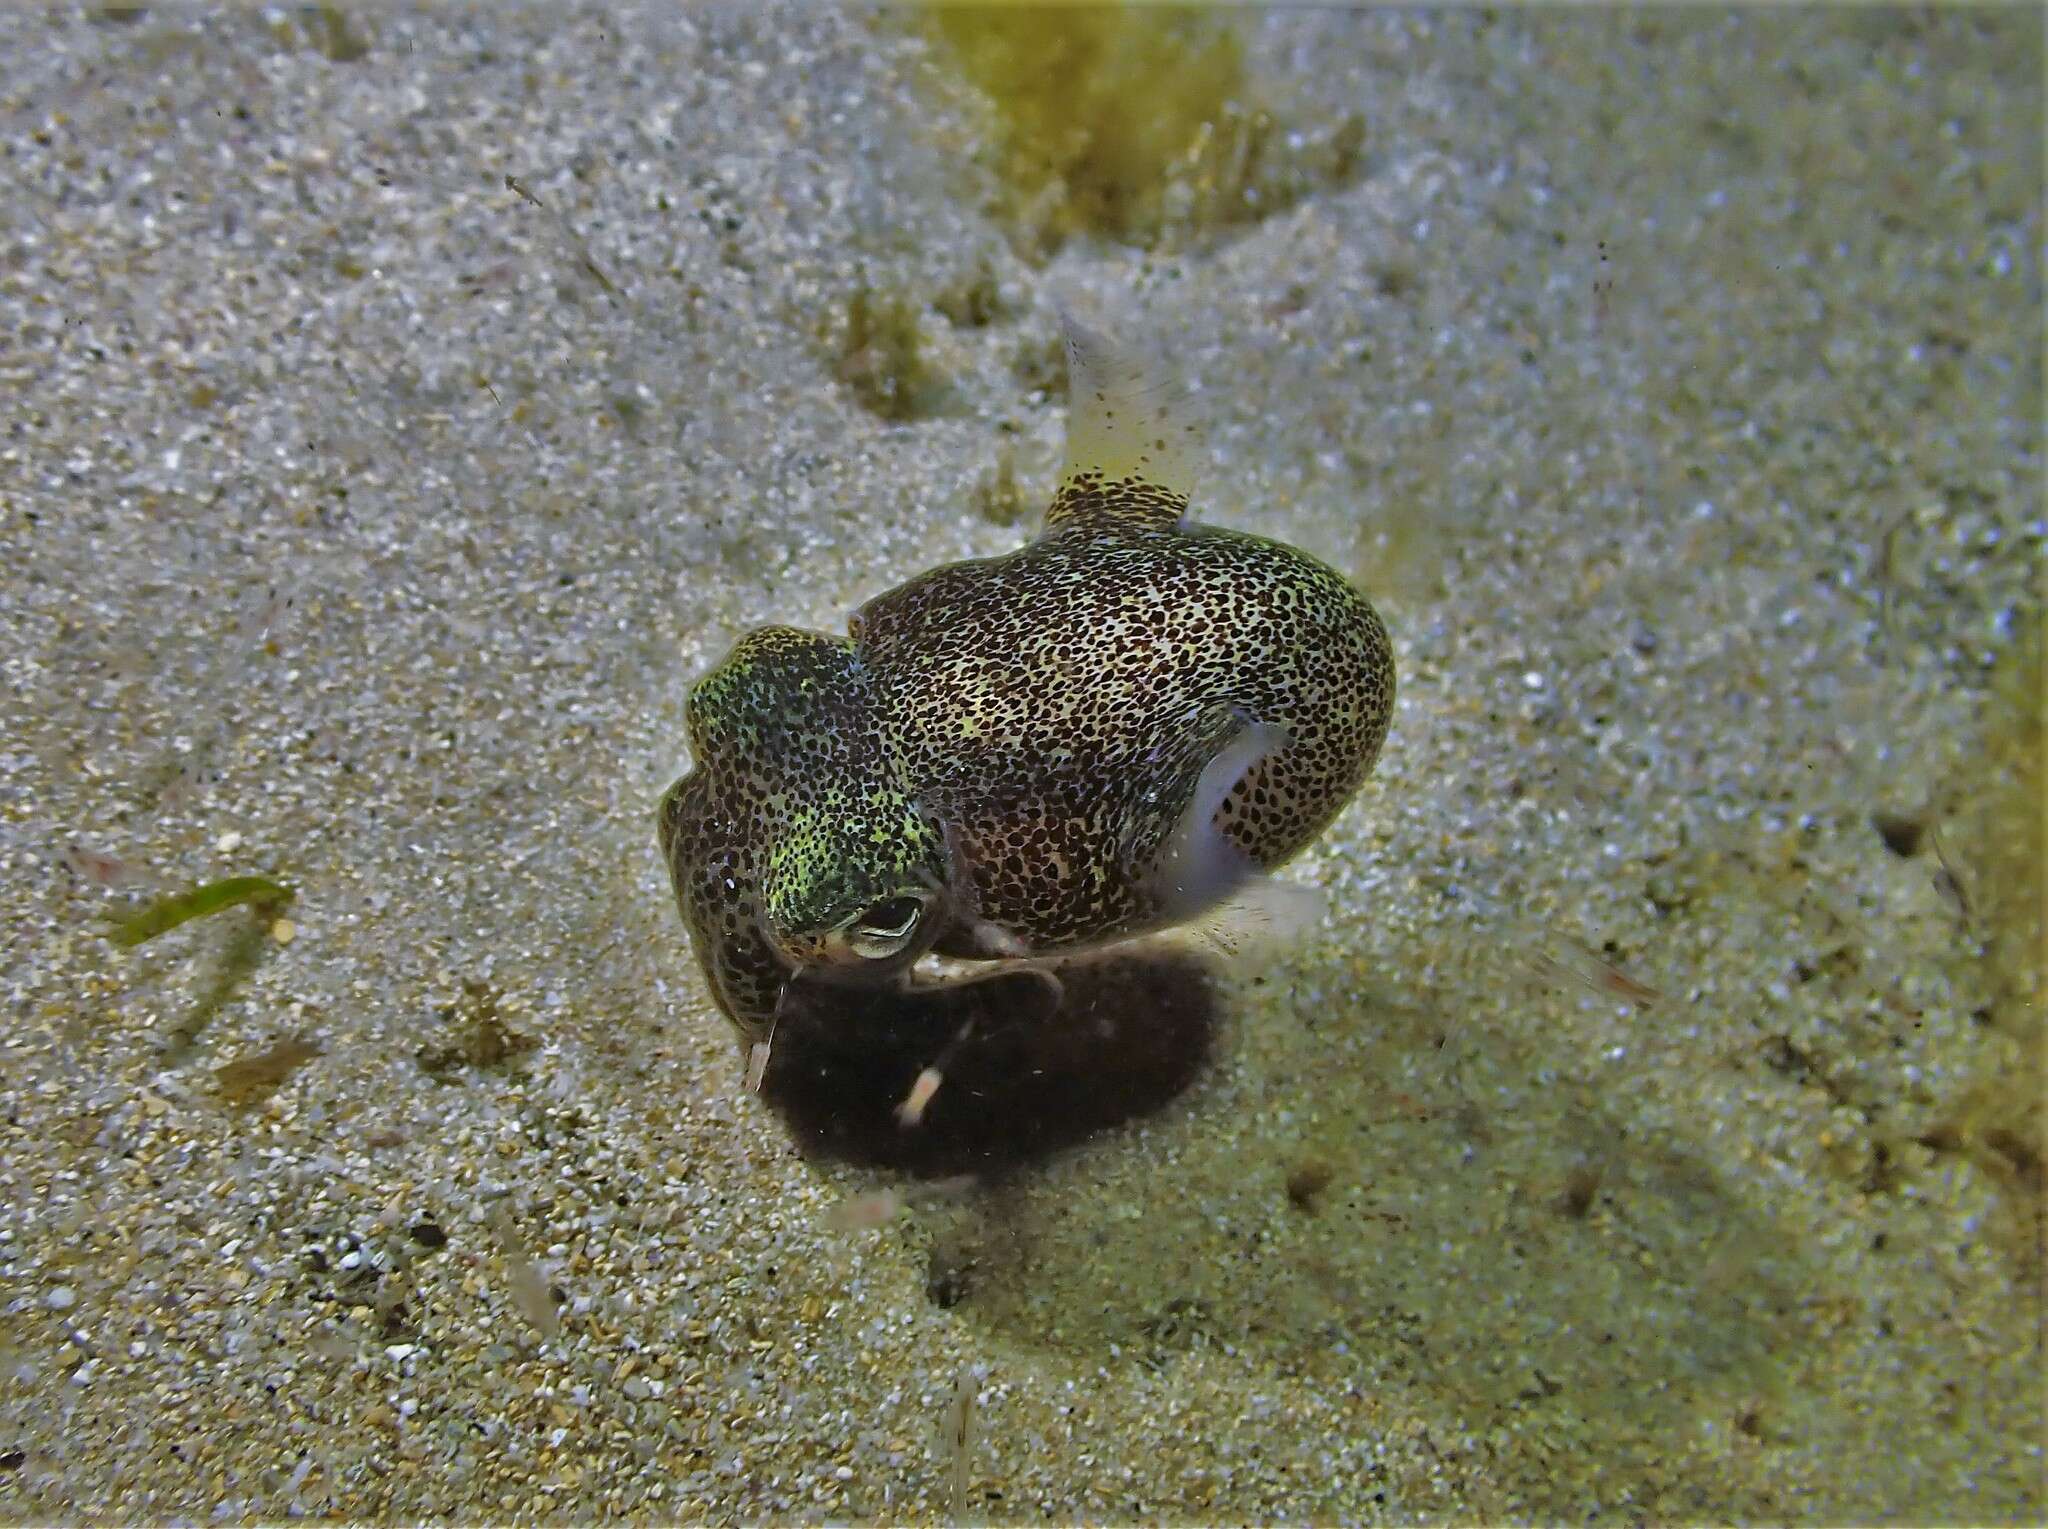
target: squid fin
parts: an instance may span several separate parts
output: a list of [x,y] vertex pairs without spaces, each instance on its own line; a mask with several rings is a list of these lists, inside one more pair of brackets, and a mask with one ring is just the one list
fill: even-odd
[[1319,924],[1329,904],[1322,889],[1254,873],[1226,899],[1195,920],[1189,930],[1209,948],[1229,961],[1259,964],[1300,940]]
[[1063,313],[1070,404],[1066,455],[1059,488],[1044,521],[1047,535],[1086,523],[1170,529],[1182,521],[1196,482],[1198,460],[1184,392],[1157,368]]
[[1217,813],[1243,776],[1287,742],[1286,729],[1270,724],[1241,721],[1202,768],[1188,802],[1158,858],[1152,875],[1162,923],[1179,924],[1220,905],[1260,874],[1262,869],[1216,826]]

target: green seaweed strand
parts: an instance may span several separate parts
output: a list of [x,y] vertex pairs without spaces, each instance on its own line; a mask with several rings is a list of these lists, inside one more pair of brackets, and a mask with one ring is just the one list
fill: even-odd
[[208,882],[190,890],[157,899],[136,912],[114,922],[107,935],[117,945],[132,948],[185,923],[236,906],[251,905],[263,911],[279,911],[295,897],[293,889],[264,876],[235,876]]

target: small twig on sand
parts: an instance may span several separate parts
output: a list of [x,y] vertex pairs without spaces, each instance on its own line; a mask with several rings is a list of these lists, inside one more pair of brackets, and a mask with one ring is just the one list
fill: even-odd
[[543,202],[511,174],[504,176],[506,186],[526,201],[547,214],[569,246],[571,252],[578,262],[612,299],[617,300],[620,296],[619,290],[596,263],[584,241],[561,213]]
[[972,1368],[962,1370],[957,1379],[953,1397],[947,1409],[945,1424],[945,1442],[951,1462],[952,1486],[952,1520],[956,1525],[962,1521],[966,1512],[978,1385]]
[[1937,825],[1929,834],[1929,841],[1940,866],[1940,872],[1936,879],[1938,888],[1951,896],[1957,908],[1963,928],[1967,932],[1973,925],[1973,904],[1961,872],[1951,859],[1943,842],[1940,829]]

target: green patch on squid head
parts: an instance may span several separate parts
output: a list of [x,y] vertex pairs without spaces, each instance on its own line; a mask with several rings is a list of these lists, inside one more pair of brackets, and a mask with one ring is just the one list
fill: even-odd
[[824,977],[863,981],[889,976],[911,964],[941,936],[949,916],[945,891],[946,855],[942,837],[908,796],[886,784],[867,784],[841,804],[792,810],[778,829],[769,847],[762,885],[763,913],[770,937],[792,965]]

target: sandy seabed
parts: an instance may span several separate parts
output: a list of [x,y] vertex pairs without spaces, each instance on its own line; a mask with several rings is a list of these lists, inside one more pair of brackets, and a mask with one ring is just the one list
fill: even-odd
[[[0,858],[15,905],[0,942],[0,1516],[10,1520],[509,1519],[2038,1521],[2043,1515],[2038,971],[2010,931],[2038,868],[2038,731],[2027,734],[2040,606],[2043,48],[2039,11],[1263,13],[1237,17],[1251,73],[1289,123],[1366,122],[1356,165],[1261,216],[1145,253],[1097,241],[1022,260],[988,184],[990,111],[917,29],[848,12],[491,7],[0,13],[0,706]],[[1028,505],[1050,492],[1065,406],[1043,373],[1063,300],[1150,342],[1194,385],[1210,453],[1196,514],[1315,550],[1373,593],[1399,644],[1401,707],[1375,780],[1293,876],[1329,898],[1318,933],[1218,979],[1206,1067],[1170,1103],[1039,1161],[936,1184],[801,1153],[743,1073],[682,936],[652,841],[652,801],[680,768],[686,686],[742,630],[772,620],[836,630],[856,603],[934,563],[1014,547],[999,463]],[[868,408],[832,338],[862,284],[911,304],[935,384],[907,421]],[[290,908],[223,913],[122,951],[105,920],[150,895],[237,873],[288,883]],[[945,1437],[960,1395],[974,1398],[968,1453]]]

